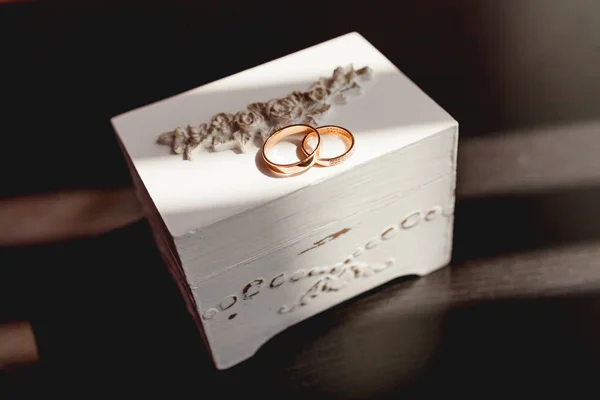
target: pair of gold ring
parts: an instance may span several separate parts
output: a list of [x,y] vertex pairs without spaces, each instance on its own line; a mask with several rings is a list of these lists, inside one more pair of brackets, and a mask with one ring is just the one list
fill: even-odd
[[[269,169],[276,174],[286,176],[295,175],[304,172],[316,164],[327,167],[336,165],[341,163],[348,159],[352,154],[354,150],[355,140],[351,132],[346,129],[339,126],[329,125],[314,128],[308,125],[302,124],[296,124],[281,128],[270,135],[264,143],[261,151],[263,160]],[[272,161],[267,157],[267,153],[278,143],[286,137],[298,134],[305,134],[300,148],[304,158],[294,163],[288,164],[279,164]],[[349,140],[349,145],[341,155],[330,158],[320,158],[321,142],[321,134],[335,134]],[[312,137],[316,137],[317,142],[313,149],[308,143]]]

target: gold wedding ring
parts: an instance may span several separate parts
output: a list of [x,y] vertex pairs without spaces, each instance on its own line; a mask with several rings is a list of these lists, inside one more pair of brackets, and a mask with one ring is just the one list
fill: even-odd
[[344,138],[348,139],[350,143],[345,152],[338,156],[330,158],[318,158],[318,152],[309,153],[312,149],[308,142],[315,134],[310,132],[305,136],[302,142],[301,148],[304,154],[308,156],[310,154],[317,154],[316,164],[327,167],[339,164],[347,160],[354,152],[355,140],[351,132],[346,129],[339,126],[331,125],[327,125],[316,128],[317,141],[317,147],[319,147],[321,143],[320,135],[329,134],[336,134]]
[[[264,143],[261,151],[264,162],[271,171],[279,175],[288,176],[298,174],[307,170],[313,166],[317,161],[321,143],[319,132],[314,128],[308,125],[302,124],[297,124],[284,127],[271,134]],[[292,164],[278,164],[268,159],[267,154],[276,144],[286,137],[295,134],[304,134],[306,139],[309,135],[317,137],[317,143],[314,149],[310,148],[311,152],[303,150],[303,154],[307,157]]]

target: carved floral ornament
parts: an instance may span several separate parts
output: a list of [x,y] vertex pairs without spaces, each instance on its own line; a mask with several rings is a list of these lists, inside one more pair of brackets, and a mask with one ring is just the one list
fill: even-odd
[[372,71],[368,66],[355,70],[352,65],[345,67],[339,67],[335,69],[331,78],[321,78],[305,92],[295,91],[282,98],[250,104],[245,109],[234,114],[224,112],[214,115],[208,123],[202,123],[198,125],[189,125],[185,128],[179,127],[171,131],[159,135],[157,143],[170,146],[174,154],[183,154],[184,159],[191,160],[195,150],[206,149],[210,151],[238,150],[245,153],[252,142],[259,147],[269,135],[279,128],[293,124],[305,124],[317,127],[314,117],[328,111],[332,104],[343,104],[347,102],[346,96],[350,94],[360,94],[361,88],[359,81],[371,79]]

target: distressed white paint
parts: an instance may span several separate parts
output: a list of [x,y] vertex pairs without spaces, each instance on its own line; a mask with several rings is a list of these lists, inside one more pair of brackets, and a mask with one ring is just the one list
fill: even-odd
[[[207,340],[217,368],[227,368],[253,355],[262,344],[287,327],[352,297],[397,277],[409,274],[426,274],[446,264],[450,258],[453,217],[457,123],[392,65],[385,57],[359,35],[353,33],[151,105],[114,118],[113,123],[141,178],[174,239],[185,274],[196,301]],[[363,94],[325,115],[319,123],[345,126],[356,135],[356,153],[346,162],[333,168],[314,168],[295,178],[277,179],[266,176],[255,166],[255,154],[216,153],[203,155],[192,162],[182,161],[180,156],[165,154],[165,147],[154,143],[157,134],[175,126],[203,122],[218,111],[237,111],[246,104],[284,95],[293,90],[303,90],[318,77],[327,75],[335,66],[349,64],[370,66],[374,71],[374,79],[365,85]]]
[[203,319],[207,320],[211,320],[219,311],[215,308],[210,308],[203,313]]
[[271,280],[270,287],[272,288],[276,288],[280,286],[285,283],[285,273],[282,273],[277,275]]
[[431,221],[438,217],[442,213],[442,209],[441,206],[438,205],[429,210],[425,213],[425,220],[427,221]]
[[297,281],[307,276],[308,274],[308,272],[304,269],[300,269],[291,274],[291,280],[293,281]]
[[236,295],[229,295],[223,299],[220,303],[219,305],[220,307],[223,311],[227,310],[233,306],[237,302],[238,298]]

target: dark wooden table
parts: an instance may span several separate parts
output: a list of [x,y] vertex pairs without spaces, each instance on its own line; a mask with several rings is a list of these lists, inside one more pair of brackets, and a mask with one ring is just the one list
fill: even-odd
[[[249,396],[319,398],[406,398],[442,395],[547,394],[565,390],[574,398],[585,391],[595,395],[600,351],[600,81],[600,4],[592,0],[427,1],[402,3],[370,2],[358,9],[346,2],[323,3],[310,0],[267,10],[267,2],[172,2],[161,7],[119,2],[95,2],[93,7],[23,5],[0,8],[0,29],[21,35],[6,46],[6,85],[9,98],[2,166],[3,198],[74,188],[127,188],[131,182],[108,123],[111,116],[352,30],[359,30],[461,123],[453,265],[424,278],[394,281],[291,328],[266,344],[254,358],[227,371],[215,371],[175,288],[161,262],[144,220],[92,237],[54,243],[5,247],[0,254],[1,320],[31,319],[39,341],[42,363],[1,377],[0,389],[24,397],[46,394],[87,396],[99,393],[169,394],[211,398]],[[292,14],[300,21],[312,20],[319,30],[274,26],[273,22]]]

